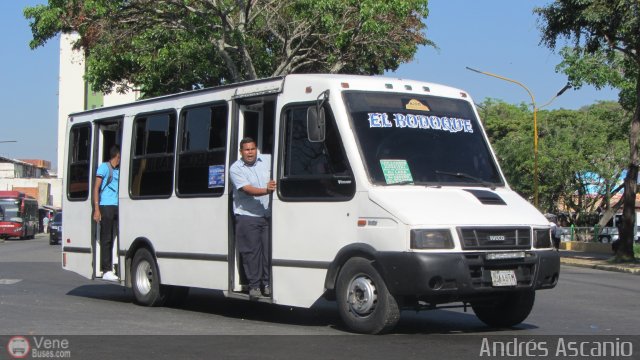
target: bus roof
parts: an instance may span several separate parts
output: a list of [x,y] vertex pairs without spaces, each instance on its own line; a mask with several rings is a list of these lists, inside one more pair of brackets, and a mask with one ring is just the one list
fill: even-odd
[[[257,94],[273,94],[281,92],[288,79],[295,82],[302,82],[306,80],[340,86],[345,89],[370,90],[377,88],[386,91],[407,91],[420,92],[428,94],[445,94],[458,97],[467,98],[467,93],[462,90],[444,85],[415,80],[374,75],[316,74],[291,74],[289,75],[241,82],[165,95],[122,104],[82,111],[69,114],[70,117],[88,114],[137,105],[180,98],[185,97],[235,89],[234,98],[256,95],[255,91],[244,94],[241,89],[254,87],[258,85],[264,85]],[[349,84],[349,88],[345,88],[345,84]]]

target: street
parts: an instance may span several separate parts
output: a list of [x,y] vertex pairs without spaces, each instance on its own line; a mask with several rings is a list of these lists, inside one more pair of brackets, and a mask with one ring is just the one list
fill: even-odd
[[[341,325],[334,302],[325,302],[317,308],[303,309],[225,299],[219,292],[194,288],[185,303],[177,308],[148,308],[135,305],[130,289],[100,281],[92,281],[63,270],[60,264],[60,245],[49,245],[47,236],[41,233],[33,240],[8,240],[0,244],[0,305],[2,316],[0,335],[268,335],[350,335]],[[559,284],[555,289],[537,292],[536,304],[531,314],[523,324],[511,329],[490,329],[476,318],[472,310],[452,309],[419,312],[404,311],[394,334],[417,335],[507,335],[511,336],[566,335],[636,335],[640,333],[637,326],[637,300],[640,294],[639,278],[634,275],[582,268],[563,266]],[[456,336],[437,337],[429,336],[429,341],[448,342],[455,341]]]

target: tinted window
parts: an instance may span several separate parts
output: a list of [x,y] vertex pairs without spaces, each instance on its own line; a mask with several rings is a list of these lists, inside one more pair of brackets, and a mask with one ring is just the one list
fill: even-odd
[[177,184],[177,194],[182,195],[221,195],[224,191],[226,153],[227,125],[227,105],[209,106],[190,108],[182,112],[180,130],[181,142],[178,160]]
[[280,180],[280,192],[283,198],[291,200],[303,199],[345,200],[352,197],[355,192],[355,184],[342,144],[338,131],[329,109],[325,109],[327,116],[326,138],[324,142],[309,142],[307,135],[307,106],[287,108],[284,114],[284,125],[283,168],[282,178]]
[[176,121],[175,113],[160,113],[136,117],[134,121],[134,154],[132,160],[130,182],[130,193],[132,197],[167,197],[171,195],[173,184],[174,152]]
[[67,174],[67,197],[71,200],[87,200],[89,193],[90,165],[89,161],[91,145],[91,138],[90,134],[91,128],[90,124],[77,125],[71,128],[69,142],[69,168]]
[[475,185],[483,183],[502,184],[501,178],[470,103],[464,100],[403,94],[350,92],[344,94],[362,157],[365,161],[367,171],[372,182],[378,184],[391,184],[401,182],[449,184],[454,185]]

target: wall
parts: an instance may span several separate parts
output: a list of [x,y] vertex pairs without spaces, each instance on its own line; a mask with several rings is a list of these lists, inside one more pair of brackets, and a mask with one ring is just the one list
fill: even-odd
[[85,87],[83,78],[85,64],[83,54],[72,49],[72,44],[80,37],[76,34],[62,34],[60,38],[60,61],[58,119],[57,174],[58,178],[62,178],[64,172],[62,168],[64,161],[63,162],[64,149],[66,138],[66,125],[69,114],[84,110],[85,100]]
[[15,167],[13,163],[4,163],[0,162],[0,179],[5,178],[14,178],[16,174]]

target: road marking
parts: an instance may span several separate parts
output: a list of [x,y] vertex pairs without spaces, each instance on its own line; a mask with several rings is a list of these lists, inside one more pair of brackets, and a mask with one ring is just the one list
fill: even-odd
[[12,285],[22,281],[22,279],[0,279],[0,285]]

